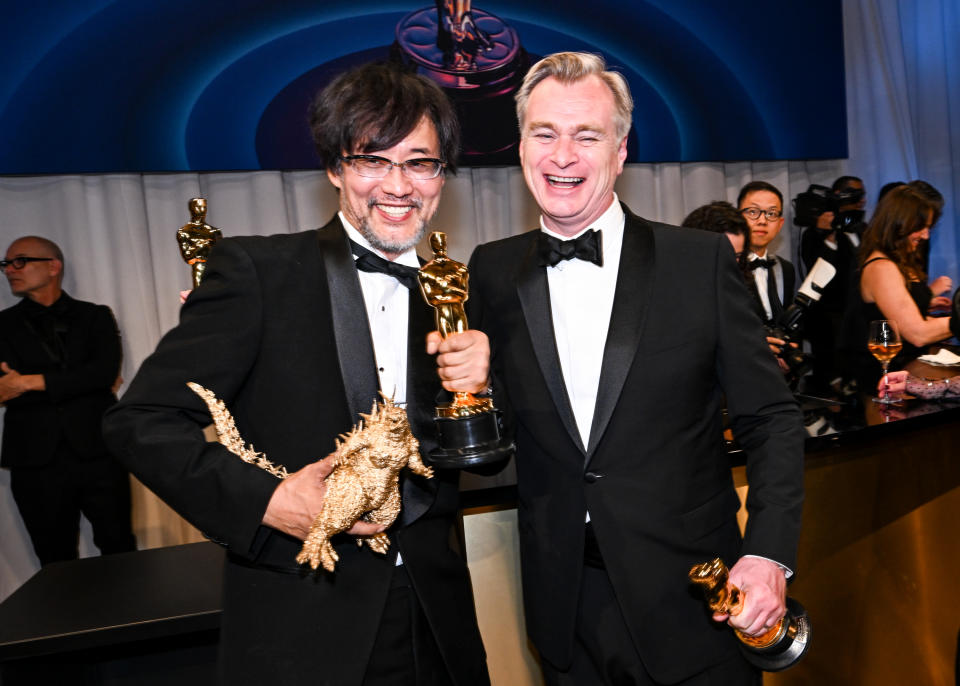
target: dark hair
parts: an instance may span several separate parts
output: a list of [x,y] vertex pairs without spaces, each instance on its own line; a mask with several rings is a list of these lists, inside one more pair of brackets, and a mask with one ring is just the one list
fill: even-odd
[[931,227],[936,225],[942,215],[942,212],[945,202],[943,195],[933,186],[927,182],[922,180],[915,180],[905,184],[920,193],[933,203],[934,207],[934,213]]
[[402,141],[426,116],[434,125],[439,141],[440,156],[450,173],[455,173],[460,139],[459,123],[450,101],[436,83],[398,64],[381,62],[366,64],[339,75],[317,95],[309,110],[309,124],[321,166],[336,173],[341,171],[340,154],[369,153],[388,149]]
[[935,203],[920,191],[909,185],[901,185],[891,190],[879,204],[867,228],[863,234],[859,257],[861,267],[873,252],[880,252],[895,262],[907,281],[926,281],[926,275],[920,255],[912,248],[909,238],[910,234],[922,230],[936,211]]
[[750,252],[750,229],[744,217],[731,203],[724,201],[716,201],[697,208],[688,214],[681,224],[681,227],[694,228],[719,233],[738,235],[744,237],[744,245],[743,250],[738,257],[738,263],[742,270],[746,266],[747,256]]
[[877,202],[879,203],[890,191],[899,186],[906,185],[904,181],[894,181],[886,184],[882,187],[878,195]]
[[831,187],[831,191],[839,191],[849,186],[851,182],[859,183],[862,188],[864,184],[861,178],[854,176],[846,175],[838,178],[834,181]]
[[738,194],[737,203],[738,208],[742,205],[743,201],[748,194],[759,191],[767,191],[776,195],[780,201],[781,209],[784,207],[782,193],[776,187],[769,183],[764,181],[752,181],[743,186]]

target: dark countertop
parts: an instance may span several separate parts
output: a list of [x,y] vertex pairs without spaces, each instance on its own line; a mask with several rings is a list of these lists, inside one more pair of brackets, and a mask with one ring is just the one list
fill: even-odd
[[224,550],[216,544],[205,542],[55,563],[44,567],[0,605],[0,661],[158,638],[219,628],[221,605],[221,584]]
[[[205,542],[53,564],[45,567],[0,605],[0,661],[12,660],[218,630],[221,607],[221,582],[224,551],[220,546]],[[934,402],[910,398],[895,406],[882,407],[865,396],[841,403],[800,397],[809,436],[805,447],[808,461],[845,453],[840,446],[871,446],[897,434],[905,434],[960,421],[960,398]],[[514,508],[517,498],[512,460],[509,468],[498,476],[481,479],[461,495],[464,510]],[[932,367],[915,361],[908,369],[917,376],[943,378],[960,374],[959,367]],[[731,445],[731,466],[743,464],[743,453]]]
[[[847,398],[842,402],[831,402],[803,396],[799,397],[804,416],[804,423],[809,435],[806,444],[807,456],[844,444],[885,437],[960,420],[960,397],[945,396],[936,400],[926,400],[906,394],[901,402],[891,405],[873,402],[874,393],[861,393],[853,398]],[[934,380],[951,378],[960,374],[960,367],[935,366],[916,360],[907,365],[906,369],[912,376]]]
[[[805,445],[805,453],[807,461],[831,454],[842,446],[865,443],[948,423],[960,422],[960,397],[928,401],[908,396],[895,406],[872,402],[872,394],[862,393],[853,397],[839,398],[821,398],[798,394],[808,435]],[[515,507],[517,502],[514,468],[512,462],[503,473],[492,477],[464,476],[464,489],[461,495],[462,509]],[[907,371],[916,376],[931,379],[951,378],[960,374],[960,366],[947,367],[930,365],[917,360],[907,365]],[[731,466],[736,467],[745,465],[745,455],[734,442],[728,442]],[[940,348],[934,345],[930,352],[935,352]]]

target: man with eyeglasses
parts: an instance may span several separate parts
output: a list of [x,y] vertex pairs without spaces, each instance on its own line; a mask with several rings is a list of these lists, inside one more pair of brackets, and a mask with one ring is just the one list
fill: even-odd
[[[349,430],[382,392],[404,404],[423,453],[436,446],[432,413],[440,390],[480,392],[487,387],[489,348],[484,334],[469,330],[441,340],[434,329],[434,313],[418,292],[416,248],[437,208],[446,174],[454,172],[460,132],[452,107],[437,84],[392,65],[362,66],[337,78],[317,96],[310,113],[311,131],[328,180],[339,190],[339,213],[322,229],[289,235],[222,239],[212,250],[202,283],[186,300],[179,324],[144,363],[118,407],[106,417],[108,442],[141,480],[202,531],[228,548],[220,638],[221,680],[226,684],[489,685],[466,563],[452,545],[458,501],[458,474],[437,471],[432,479],[401,473],[402,510],[387,533],[392,544],[385,556],[357,546],[355,536],[381,532],[383,527],[362,521],[332,541],[340,558],[333,573],[302,568],[294,561],[315,516],[321,508],[335,437]],[[192,380],[213,391],[231,411],[244,438],[292,475],[282,482],[204,439],[200,429],[211,420],[201,400],[185,386]]]
[[763,181],[753,181],[743,186],[738,196],[737,206],[747,221],[751,232],[751,252],[748,256],[747,268],[754,278],[746,280],[756,300],[758,313],[765,323],[772,323],[793,299],[795,286],[795,271],[792,263],[784,258],[769,254],[769,246],[779,234],[784,223],[782,194],[775,186]]
[[120,372],[121,348],[116,323],[109,307],[75,300],[62,290],[64,259],[61,250],[50,240],[29,235],[13,241],[0,265],[14,295],[22,299],[17,305],[0,312],[0,404],[6,405],[0,464],[11,471],[11,491],[41,565],[78,558],[79,523],[81,511],[92,524],[94,542],[103,554],[132,551],[137,546],[131,529],[129,475],[106,450],[100,427],[103,414],[116,400],[113,388]]

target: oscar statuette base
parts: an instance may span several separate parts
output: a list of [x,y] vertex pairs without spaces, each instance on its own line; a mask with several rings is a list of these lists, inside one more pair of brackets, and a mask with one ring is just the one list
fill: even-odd
[[811,635],[811,624],[806,611],[800,603],[790,596],[786,600],[787,611],[781,622],[781,630],[773,643],[765,647],[757,647],[741,642],[741,650],[748,661],[761,670],[768,672],[777,672],[788,668],[800,660],[808,648]]
[[514,446],[511,440],[500,437],[499,410],[490,410],[463,417],[446,417],[438,416],[434,418],[440,446],[430,451],[427,460],[432,466],[442,469],[460,469],[490,464],[507,458],[514,453]]

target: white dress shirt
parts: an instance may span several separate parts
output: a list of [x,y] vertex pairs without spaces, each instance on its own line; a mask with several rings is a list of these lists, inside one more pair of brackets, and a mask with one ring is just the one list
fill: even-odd
[[[592,224],[574,236],[563,236],[547,229],[541,215],[541,231],[562,240],[573,239],[591,229],[601,231],[602,266],[577,259],[566,260],[546,269],[551,303],[551,311],[557,349],[564,381],[584,450],[588,446],[598,390],[604,350],[610,321],[622,247],[625,216],[615,193],[611,206]],[[585,521],[591,521],[587,511]]]
[[562,236],[546,228],[541,217],[541,231],[562,240],[571,240],[591,229],[602,231],[602,266],[578,259],[564,260],[546,269],[549,288],[552,318],[558,354],[565,385],[584,449],[589,444],[605,344],[609,326],[621,254],[625,216],[615,193],[613,203],[595,222],[574,236]]
[[[380,386],[384,393],[393,395],[394,402],[401,403],[406,402],[406,375],[408,338],[407,333],[410,292],[399,281],[390,275],[374,272],[357,271],[359,278],[372,339]],[[339,216],[350,239],[387,260],[382,253],[374,248],[349,222],[340,211]],[[415,250],[412,248],[395,259],[396,263],[416,268],[420,266]]]
[[[358,274],[371,333],[380,387],[385,394],[393,394],[393,401],[399,403],[406,402],[406,389],[408,336],[409,290],[396,279],[388,274],[358,271]],[[382,253],[374,248],[350,223],[340,211],[338,215],[350,239],[386,259]],[[420,267],[415,248],[411,249],[396,258],[395,262],[416,268]],[[398,552],[396,565],[403,564]]]
[[[767,320],[773,319],[773,314],[768,291],[768,269],[765,267],[758,267],[752,271],[752,275],[755,281],[757,291],[766,315]],[[783,270],[781,262],[777,259],[777,263],[773,268],[774,276],[781,305],[786,306],[784,302],[784,279]],[[751,252],[748,256],[748,261],[753,261],[760,258],[756,253]],[[775,256],[765,253],[764,257],[776,258]]]

